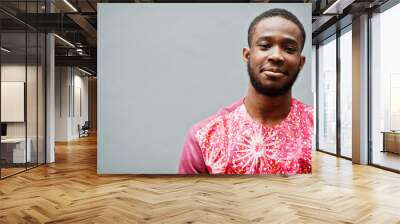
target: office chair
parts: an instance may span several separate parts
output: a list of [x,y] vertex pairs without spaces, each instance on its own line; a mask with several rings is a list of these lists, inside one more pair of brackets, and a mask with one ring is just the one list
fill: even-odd
[[90,128],[89,121],[85,121],[84,125],[80,127],[80,125],[78,125],[79,133],[79,138],[82,137],[86,137],[90,134],[88,132]]

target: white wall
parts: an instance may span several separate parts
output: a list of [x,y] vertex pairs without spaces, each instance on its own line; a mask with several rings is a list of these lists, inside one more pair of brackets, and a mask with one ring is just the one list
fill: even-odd
[[[88,77],[86,76],[82,77],[80,72],[77,76],[75,72],[74,84],[75,88],[75,105],[74,109],[75,111],[74,116],[72,122],[72,127],[74,127],[72,130],[72,135],[76,137],[79,135],[77,127],[78,124],[83,125],[85,121],[88,121]],[[76,90],[80,90],[80,99],[76,97],[79,95],[78,91]],[[81,100],[80,105],[77,104],[79,104],[78,100]],[[78,107],[82,107],[80,112]]]
[[68,67],[56,67],[55,70],[55,141],[66,141],[68,138],[67,132],[68,134],[67,127],[67,120],[64,116],[69,116],[68,113],[68,84],[69,84],[68,77],[69,79],[68,72]]
[[[17,81],[26,82],[25,77],[26,73],[26,69],[25,65],[11,64],[7,65],[2,65],[1,68],[1,81]],[[7,137],[25,137],[25,123],[23,122],[10,122],[12,123],[7,123]],[[28,66],[27,71],[28,69],[28,74],[32,74],[31,73],[30,71],[34,68],[30,66]]]
[[[56,125],[55,130],[55,141],[67,141],[79,138],[78,128],[78,124],[83,125],[88,119],[88,77],[75,68],[69,67],[56,67],[55,94],[55,121]],[[77,105],[81,105],[81,114]]]
[[[1,81],[5,82],[10,81],[26,82],[25,77],[26,79],[26,71],[27,73],[30,87],[36,86],[36,79],[32,76],[36,76],[36,66],[29,66],[25,67],[25,65],[13,64],[6,64],[1,66],[1,76],[2,74]],[[36,88],[27,88],[27,105],[28,109],[27,113],[28,127],[28,138],[30,133],[36,132],[36,121],[37,117],[35,112],[36,112],[37,103],[36,100]],[[7,122],[7,137],[25,137],[25,122]]]

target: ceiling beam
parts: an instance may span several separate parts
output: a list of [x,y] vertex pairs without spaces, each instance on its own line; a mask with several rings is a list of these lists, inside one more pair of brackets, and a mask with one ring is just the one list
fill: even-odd
[[96,71],[97,66],[97,62],[96,58],[88,56],[55,56],[55,65],[58,66],[78,66],[87,67],[94,71]]
[[[67,14],[67,16],[83,29],[88,35],[90,37],[94,39],[98,38],[97,37],[97,32],[96,28],[93,27],[88,21],[88,20],[78,13],[77,14],[73,13],[74,14]],[[94,45],[95,47],[95,44]]]

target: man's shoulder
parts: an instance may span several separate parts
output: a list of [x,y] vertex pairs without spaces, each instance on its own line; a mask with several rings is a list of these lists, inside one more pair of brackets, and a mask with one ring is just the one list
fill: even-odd
[[312,115],[313,113],[313,107],[304,103],[299,100],[295,98],[291,99],[293,100],[293,104],[296,108],[296,109],[305,113],[310,114]]
[[218,125],[222,124],[224,119],[228,115],[236,109],[243,104],[243,99],[241,99],[234,102],[227,106],[222,108],[219,110],[214,114],[198,122],[191,127],[190,130],[194,135],[197,131],[206,127]]
[[293,104],[296,111],[295,113],[297,117],[308,123],[312,126],[314,122],[314,114],[313,107],[304,103],[297,99],[293,98]]

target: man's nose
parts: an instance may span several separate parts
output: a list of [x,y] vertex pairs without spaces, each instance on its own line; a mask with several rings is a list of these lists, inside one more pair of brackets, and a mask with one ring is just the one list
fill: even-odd
[[268,57],[268,60],[276,64],[282,64],[284,61],[285,60],[282,54],[282,52],[283,54],[282,49],[281,49],[277,46],[273,47],[270,51],[270,53]]

